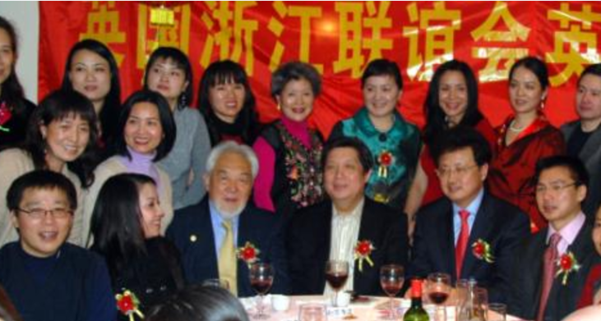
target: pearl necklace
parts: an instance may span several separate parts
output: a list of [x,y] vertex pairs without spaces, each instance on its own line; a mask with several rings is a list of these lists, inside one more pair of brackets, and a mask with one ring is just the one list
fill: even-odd
[[520,127],[522,128],[514,127],[515,120],[514,120],[510,123],[509,130],[516,133],[520,133],[522,131],[526,128],[526,126]]

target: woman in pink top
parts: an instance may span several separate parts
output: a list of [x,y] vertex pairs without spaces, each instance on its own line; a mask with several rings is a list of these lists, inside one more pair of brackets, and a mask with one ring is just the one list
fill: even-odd
[[320,75],[315,68],[308,64],[300,62],[290,62],[279,67],[272,76],[271,91],[283,116],[267,127],[261,134],[253,146],[259,160],[259,172],[254,184],[254,201],[258,207],[288,215],[293,213],[296,209],[313,204],[321,200],[323,195],[321,159],[322,139],[317,131],[309,129],[307,120],[312,111],[315,98],[319,95],[321,87]]

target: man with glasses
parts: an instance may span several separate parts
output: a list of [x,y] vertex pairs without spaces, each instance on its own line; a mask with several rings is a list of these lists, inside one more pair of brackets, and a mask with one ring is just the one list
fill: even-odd
[[527,238],[514,255],[519,257],[512,278],[509,306],[510,313],[525,319],[540,321],[560,320],[576,309],[577,303],[584,284],[592,257],[596,255],[591,238],[591,227],[587,222],[580,205],[587,195],[588,174],[585,167],[579,159],[567,156],[555,156],[540,160],[537,165],[535,178],[536,184],[536,199],[539,210],[548,222],[548,227]]
[[487,176],[491,153],[488,143],[484,137],[471,128],[455,128],[448,131],[432,151],[437,165],[437,171],[444,197],[423,208],[417,213],[412,262],[410,272],[411,276],[426,277],[429,273],[440,272],[449,274],[454,282],[459,279],[475,278],[478,284],[488,289],[491,302],[504,302],[511,269],[516,259],[514,252],[520,241],[527,237],[529,233],[528,217],[516,207],[489,194],[483,186]]
[[73,221],[73,214],[77,207],[77,196],[75,188],[71,181],[61,174],[49,171],[34,171],[21,176],[13,182],[6,195],[7,205],[11,215],[11,219],[20,236],[19,241],[6,244],[0,251],[0,282],[5,288],[24,321],[50,320],[73,321],[85,320],[90,321],[110,321],[116,318],[116,304],[112,291],[107,268],[103,260],[95,254],[77,246],[66,243]]

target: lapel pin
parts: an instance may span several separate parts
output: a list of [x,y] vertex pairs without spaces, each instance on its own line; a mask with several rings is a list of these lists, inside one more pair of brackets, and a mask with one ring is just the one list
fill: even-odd
[[196,242],[197,240],[197,236],[195,234],[191,234],[193,235],[190,235],[190,241],[192,242]]

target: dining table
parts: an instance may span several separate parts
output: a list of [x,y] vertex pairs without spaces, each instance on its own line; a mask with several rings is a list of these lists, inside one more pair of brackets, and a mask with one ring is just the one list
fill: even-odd
[[[288,296],[289,305],[287,309],[283,311],[278,311],[274,310],[272,303],[274,296],[268,295],[262,298],[265,315],[266,313],[270,317],[262,320],[275,321],[299,321],[299,310],[301,305],[308,304],[322,304],[326,309],[327,321],[359,321],[388,320],[391,313],[389,297],[366,296],[350,302],[347,306],[341,307],[333,307],[331,297],[321,295],[303,296]],[[258,297],[249,297],[240,299],[248,314],[251,320],[257,320],[257,305],[260,300]],[[393,302],[394,312],[396,316],[396,320],[402,320],[405,311],[409,308],[411,303],[409,299],[399,298],[394,298]],[[445,306],[446,310],[446,321],[455,321],[455,317],[456,307],[451,304]],[[432,317],[434,312],[435,306],[431,304],[425,303],[424,308],[430,315],[430,321],[434,320]],[[487,321],[492,321],[501,320],[496,313],[492,311],[488,311],[488,316]],[[521,319],[507,314],[506,321],[521,321]]]

